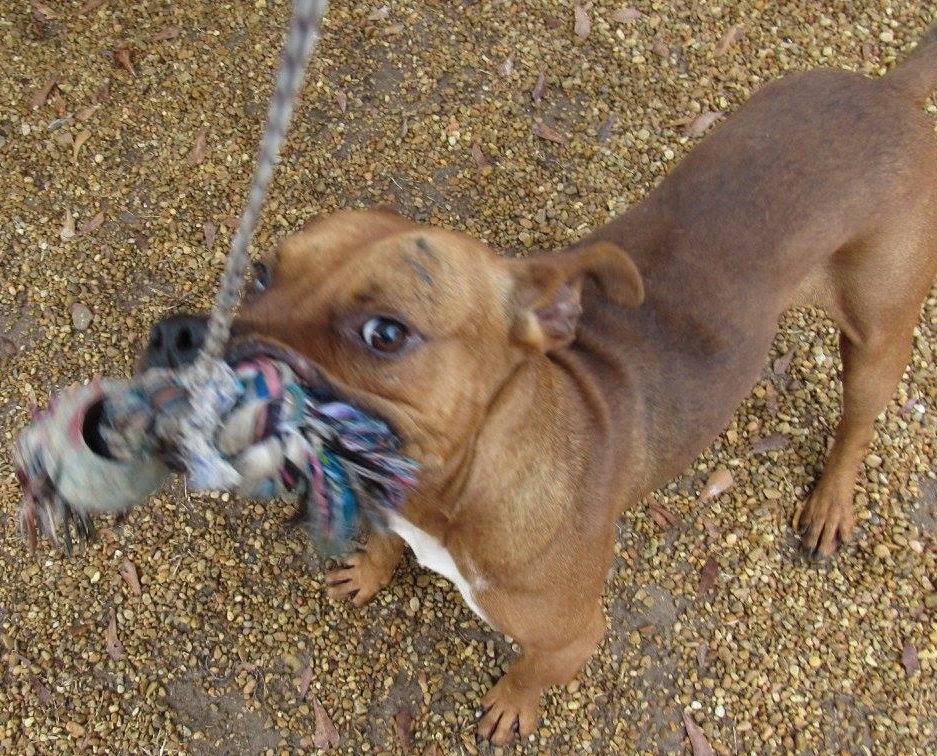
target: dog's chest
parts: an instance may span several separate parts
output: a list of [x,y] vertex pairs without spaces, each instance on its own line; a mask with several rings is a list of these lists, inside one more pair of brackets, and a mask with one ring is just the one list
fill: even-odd
[[[395,511],[389,514],[388,523],[391,530],[407,542],[421,565],[441,575],[451,581],[459,590],[465,602],[479,617],[487,622],[487,619],[475,600],[473,594],[473,583],[462,574],[449,551],[434,537],[411,523]],[[477,579],[473,582],[478,583]]]

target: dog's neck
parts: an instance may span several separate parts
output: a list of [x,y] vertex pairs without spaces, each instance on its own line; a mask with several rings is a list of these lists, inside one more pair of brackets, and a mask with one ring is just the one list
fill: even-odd
[[761,357],[770,347],[771,328],[750,328],[753,318],[772,320],[771,308],[750,300],[745,293],[750,272],[740,265],[727,276],[721,267],[701,264],[696,251],[709,245],[702,230],[681,227],[669,212],[670,198],[667,181],[644,201],[574,245],[613,242],[627,251],[644,277],[645,301],[635,309],[613,306],[602,297],[599,286],[585,285],[582,300],[583,308],[578,337],[570,349],[580,357],[602,391],[615,425],[639,424],[648,465],[640,494],[654,490],[680,474],[729,421],[734,410],[757,380]]
[[[496,395],[474,437],[447,466],[435,473],[428,486],[411,497],[407,514],[417,525],[437,534],[474,532],[473,537],[483,537],[486,530],[498,531],[501,542],[505,532],[523,534],[527,542],[518,545],[517,553],[531,554],[531,532],[547,540],[569,528],[571,522],[582,522],[585,509],[590,523],[609,525],[644,484],[644,462],[640,438],[641,430],[628,395],[617,396],[614,408],[596,384],[592,365],[577,349],[568,348],[551,355],[538,355],[521,362]],[[505,457],[513,458],[511,480],[496,477]],[[602,501],[602,492],[615,491],[615,501]]]

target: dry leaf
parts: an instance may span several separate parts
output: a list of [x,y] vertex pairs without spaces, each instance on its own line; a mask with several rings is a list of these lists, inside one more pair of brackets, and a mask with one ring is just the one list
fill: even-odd
[[210,249],[213,245],[215,240],[217,228],[213,222],[209,220],[203,224],[203,232],[206,246]]
[[405,753],[410,751],[413,746],[413,718],[408,710],[401,708],[394,717],[395,730],[402,749]]
[[695,138],[700,136],[713,124],[723,116],[723,111],[715,111],[703,113],[698,116],[689,123],[684,130],[684,135],[690,138]]
[[544,23],[548,29],[557,29],[563,26],[563,21],[557,17],[550,15],[544,16]]
[[615,11],[611,15],[611,19],[616,22],[621,23],[625,23],[631,21],[636,20],[644,15],[640,10],[632,7],[626,7]]
[[667,520],[659,510],[652,505],[649,505],[649,512],[652,518],[662,529],[667,530],[669,526]]
[[53,97],[53,105],[55,112],[59,119],[64,119],[67,108],[65,100],[57,91]]
[[699,670],[706,670],[709,649],[707,643],[701,642],[696,649],[696,656]]
[[760,439],[752,444],[751,453],[756,454],[779,450],[784,448],[790,443],[790,437],[785,434],[775,433]]
[[537,136],[550,141],[563,145],[568,144],[568,138],[557,130],[542,122],[535,122],[532,127],[532,132]]
[[795,351],[792,347],[783,355],[775,360],[773,364],[773,370],[776,375],[781,375],[787,372],[791,364]]
[[386,19],[389,15],[389,8],[386,4],[382,6],[374,9],[367,17],[367,21],[378,21]]
[[107,0],[87,0],[83,7],[79,11],[80,14],[85,14],[97,9],[109,1]]
[[721,532],[714,520],[707,515],[701,515],[701,520],[705,529],[710,537],[715,539],[721,536]]
[[99,212],[79,227],[79,231],[82,235],[89,234],[97,230],[103,225],[105,218],[103,211]]
[[920,669],[920,665],[917,651],[915,647],[912,643],[908,642],[903,646],[902,661],[908,677],[912,677]]
[[539,104],[543,99],[546,88],[547,79],[545,73],[541,71],[538,76],[536,83],[532,91],[532,99],[535,104]]
[[714,499],[732,487],[734,480],[730,471],[725,468],[719,468],[711,474],[704,487],[699,497],[699,501],[706,502]]
[[135,565],[128,558],[124,558],[119,569],[119,573],[130,589],[132,594],[136,596],[142,596],[142,591]]
[[712,590],[718,575],[718,565],[712,557],[708,557],[705,562],[700,571],[700,580],[697,592],[697,598],[701,598]]
[[574,31],[576,35],[583,39],[587,38],[591,32],[592,22],[587,10],[582,6],[577,5],[573,7],[575,20]]
[[177,38],[181,33],[181,28],[176,25],[169,25],[153,35],[151,39],[154,42],[168,41]]
[[345,113],[347,109],[347,95],[342,91],[337,91],[334,96],[337,104],[341,112]]
[[74,237],[76,232],[75,227],[75,221],[70,209],[66,209],[62,227],[60,231],[60,236],[62,240],[68,240]]
[[716,56],[722,56],[726,54],[732,45],[738,42],[744,35],[744,24],[736,23],[729,28],[725,33],[716,48],[715,53]]
[[235,216],[226,216],[221,219],[221,224],[227,228],[233,230],[237,230],[240,225],[240,218]]
[[43,106],[52,90],[56,85],[62,72],[57,71],[50,77],[39,91],[34,95],[29,104],[31,110],[35,110]]
[[77,164],[78,156],[81,149],[91,136],[91,132],[88,130],[84,130],[76,136],[73,144],[72,153],[73,164]]
[[438,747],[435,742],[429,745],[423,752],[422,756],[441,756]]
[[46,4],[33,0],[32,4],[33,14],[39,21],[44,21],[56,18],[57,16],[54,10]]
[[303,670],[298,683],[299,700],[304,701],[310,686],[313,679],[313,671],[311,667],[307,665]]
[[681,527],[682,523],[681,519],[654,501],[649,502],[649,510],[653,519],[665,530],[672,527]]
[[683,717],[685,726],[692,748],[693,756],[714,756],[714,752],[703,732],[693,719],[689,712],[684,712]]
[[514,69],[513,56],[513,52],[498,66],[497,71],[502,77],[506,77],[510,76]]
[[29,679],[34,692],[35,692],[41,703],[45,705],[51,702],[52,698],[51,694],[49,690],[37,675],[30,673]]
[[476,165],[478,171],[481,172],[483,168],[492,164],[491,160],[483,151],[477,141],[472,143],[471,153]]
[[318,748],[329,749],[338,745],[339,741],[339,736],[335,727],[318,698],[314,697],[313,701],[315,716],[315,730],[313,738],[314,745]]
[[107,651],[112,660],[117,661],[124,657],[124,651],[121,643],[118,637],[117,632],[116,612],[112,609],[109,623],[105,635]]
[[207,134],[204,128],[197,133],[195,144],[188,156],[188,162],[193,165],[197,165],[204,161],[207,151]]
[[135,77],[135,70],[133,64],[133,55],[130,47],[126,41],[120,40],[117,43],[113,52],[115,62],[121,67],[128,71],[131,75]]
[[0,351],[11,357],[17,355],[19,350],[17,344],[11,338],[4,336],[0,336]]
[[396,35],[404,31],[405,27],[403,23],[396,23],[386,27],[383,32],[387,36],[391,36]]

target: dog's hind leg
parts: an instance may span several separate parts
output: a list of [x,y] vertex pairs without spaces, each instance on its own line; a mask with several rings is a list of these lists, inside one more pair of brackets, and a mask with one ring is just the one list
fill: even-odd
[[879,242],[841,251],[830,260],[824,275],[827,295],[818,297],[818,303],[839,323],[842,364],[843,402],[842,414],[825,468],[815,489],[794,518],[794,528],[801,535],[803,548],[808,553],[829,556],[852,535],[855,519],[853,504],[856,477],[874,433],[874,422],[892,397],[910,358],[913,332],[924,299],[932,281],[937,260],[937,236],[923,231],[913,235],[905,228]]
[[861,343],[856,343],[843,333],[840,337],[840,349],[843,365],[843,403],[842,416],[836,431],[832,448],[817,486],[794,518],[794,529],[801,534],[803,547],[806,552],[829,556],[844,542],[851,538],[855,520],[853,501],[857,473],[873,435],[873,423],[893,394],[910,357],[910,328],[888,329]]

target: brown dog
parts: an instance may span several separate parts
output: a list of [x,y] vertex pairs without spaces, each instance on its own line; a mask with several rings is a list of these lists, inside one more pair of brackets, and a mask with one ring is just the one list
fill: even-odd
[[[844,413],[822,479],[795,519],[806,549],[828,555],[852,533],[854,481],[877,417],[891,396],[909,358],[912,330],[937,268],[937,151],[932,128],[919,109],[937,82],[937,28],[910,59],[880,81],[833,69],[792,75],[767,87],[692,152],[644,202],[563,252],[509,261],[462,234],[420,226],[389,211],[345,212],[314,222],[283,244],[242,312],[237,329],[278,340],[315,361],[349,399],[389,421],[422,467],[421,484],[392,523],[393,534],[372,534],[365,549],[328,574],[329,594],[363,604],[389,579],[408,542],[421,562],[453,580],[475,613],[522,644],[524,653],[485,698],[481,732],[498,744],[533,731],[541,691],[567,681],[582,667],[606,629],[600,598],[612,557],[616,521],[623,509],[680,473],[722,429],[758,377],[783,310],[796,302],[822,306],[841,326]],[[190,346],[199,322],[174,320],[160,342]]]

